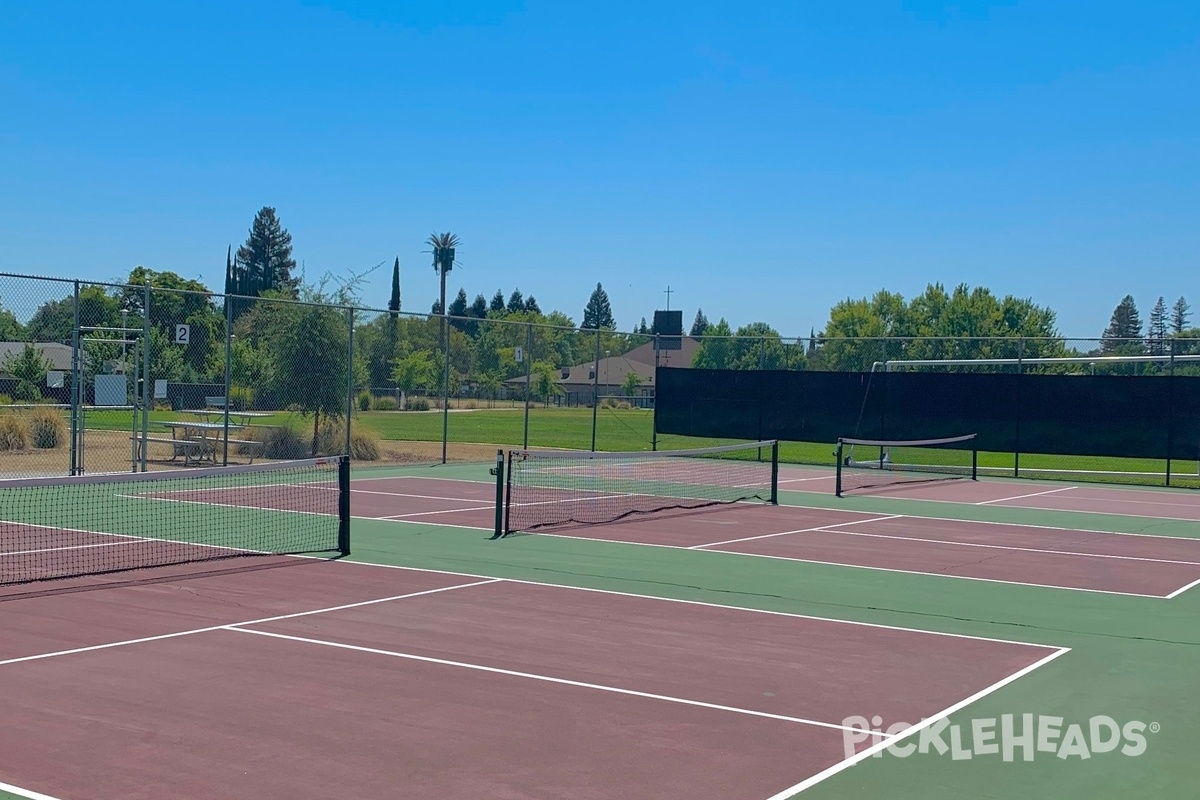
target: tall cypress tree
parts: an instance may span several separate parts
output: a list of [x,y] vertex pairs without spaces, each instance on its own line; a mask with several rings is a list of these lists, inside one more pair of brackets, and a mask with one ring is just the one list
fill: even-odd
[[1163,355],[1165,351],[1165,342],[1167,335],[1167,311],[1164,298],[1160,296],[1153,307],[1149,317],[1147,332],[1147,344],[1148,352],[1153,355]]
[[695,337],[699,337],[703,336],[709,327],[709,322],[701,309],[698,308],[695,318],[690,331],[690,336]]
[[504,312],[506,308],[505,301],[502,290],[498,289],[491,301],[489,307],[489,311],[496,312]]
[[392,314],[393,318],[400,312],[401,308],[400,269],[398,255],[394,262],[392,278],[391,294],[388,305],[388,309]]

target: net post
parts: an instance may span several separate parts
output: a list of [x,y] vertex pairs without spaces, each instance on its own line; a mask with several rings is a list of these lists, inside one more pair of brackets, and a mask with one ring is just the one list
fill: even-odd
[[971,474],[970,476],[973,481],[977,480],[978,456],[978,447],[973,444],[971,451]]
[[835,453],[836,467],[835,490],[835,497],[842,497],[842,475],[843,453],[843,442],[839,438]]
[[505,514],[504,492],[505,484],[505,459],[503,450],[498,450],[493,471],[496,477],[495,484],[495,525],[492,540],[500,539],[504,534]]
[[350,555],[350,459],[348,454],[339,458],[338,463],[338,478],[339,494],[338,513],[339,517],[338,532],[338,550],[342,556]]
[[779,444],[778,440],[773,440],[771,448],[771,490],[770,503],[778,505],[779,462]]
[[505,494],[503,504],[503,531],[502,535],[506,536],[511,532],[510,523],[511,496],[512,492],[513,454],[510,450],[508,457],[508,463],[505,476],[504,489]]

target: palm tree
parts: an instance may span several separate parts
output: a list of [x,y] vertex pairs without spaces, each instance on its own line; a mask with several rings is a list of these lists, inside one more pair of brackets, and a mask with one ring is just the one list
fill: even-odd
[[440,233],[432,233],[426,242],[432,247],[433,261],[433,268],[440,274],[440,306],[443,318],[447,315],[446,292],[446,276],[453,268],[455,257],[455,250],[459,242],[458,236],[450,232]]

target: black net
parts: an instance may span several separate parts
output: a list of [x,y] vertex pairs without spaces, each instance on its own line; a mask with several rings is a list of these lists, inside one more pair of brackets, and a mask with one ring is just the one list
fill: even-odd
[[137,473],[0,481],[0,585],[119,572],[143,568],[263,555],[335,554],[348,552],[348,473],[345,459],[320,459],[285,463],[176,472]]
[[838,496],[848,492],[879,490],[903,484],[960,479],[975,479],[977,475],[977,458],[973,435],[939,439],[894,441],[851,439],[840,439],[838,443],[838,459],[836,489]]
[[599,453],[571,451],[513,451],[509,455],[505,516],[505,533],[572,524],[606,524],[634,514],[646,514],[673,509],[691,509],[743,501],[776,502],[777,450],[773,441],[749,444],[681,451],[642,453]]

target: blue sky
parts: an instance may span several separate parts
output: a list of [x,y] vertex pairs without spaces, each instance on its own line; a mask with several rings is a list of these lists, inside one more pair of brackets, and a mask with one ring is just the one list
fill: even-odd
[[1189,297],[1200,312],[1200,4],[1193,2],[862,2],[576,2],[80,3],[6,1],[0,11],[0,270],[81,278],[118,279],[136,265],[176,271],[220,289],[226,246],[241,243],[258,208],[275,205],[310,278],[378,269],[363,288],[364,300],[386,304],[392,258],[401,257],[405,310],[427,310],[438,288],[423,242],[432,231],[454,230],[463,241],[450,286],[488,295],[516,287],[579,321],[589,292],[602,281],[622,329],[663,306],[666,286],[689,322],[697,307],[734,325],[763,319],[788,336],[822,328],[832,303],[885,288],[912,296],[930,282],[977,284],[1053,307],[1064,334],[1098,336],[1119,298],[1131,292],[1145,316],[1158,295]]

